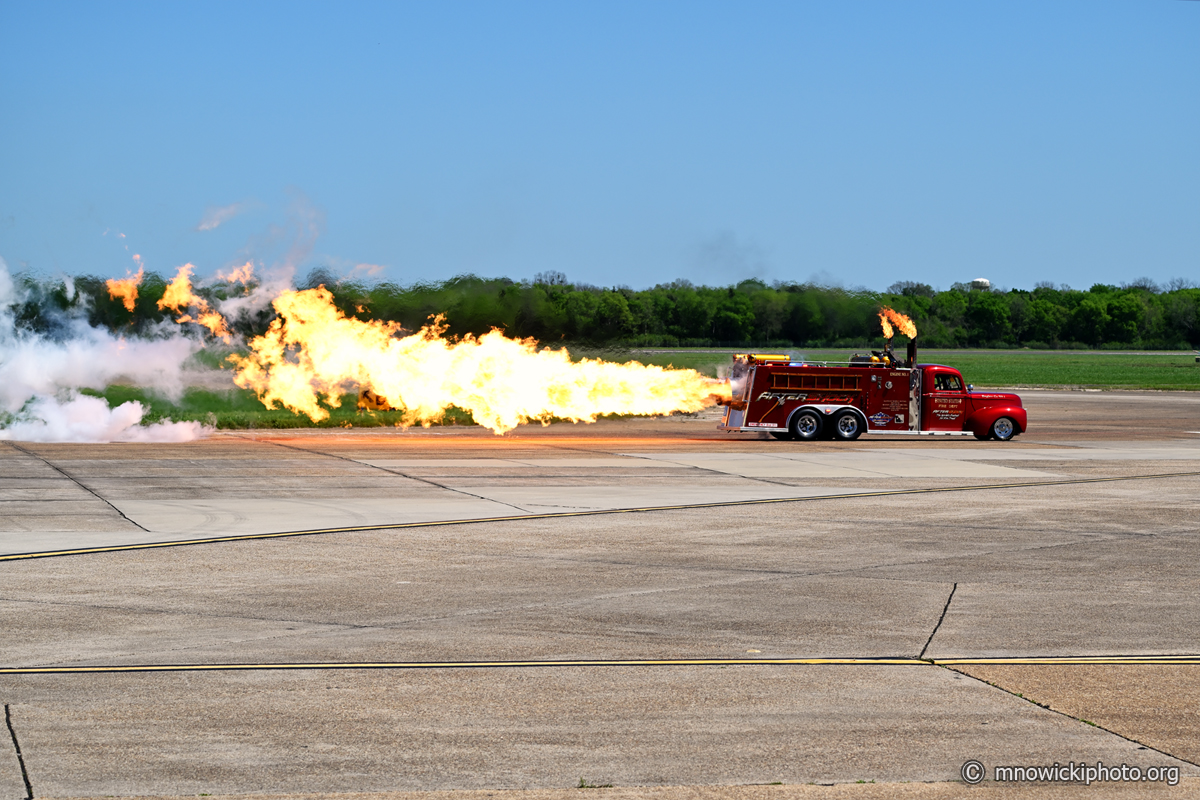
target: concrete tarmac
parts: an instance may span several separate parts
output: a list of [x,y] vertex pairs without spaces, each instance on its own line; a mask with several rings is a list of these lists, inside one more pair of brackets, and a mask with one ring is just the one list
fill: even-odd
[[[0,691],[9,719],[9,747],[0,747],[0,792],[14,796],[93,796],[519,790],[533,797],[579,785],[614,784],[613,796],[813,796],[804,784],[834,784],[827,796],[957,796],[962,763],[976,758],[989,770],[980,796],[1052,796],[1084,788],[1093,797],[1142,789],[1186,797],[1200,790],[1196,729],[1200,662],[1140,665],[1130,659],[1199,655],[1200,397],[1188,394],[1029,392],[1031,431],[1010,443],[870,436],[851,444],[804,444],[718,434],[713,415],[523,429],[501,438],[476,429],[240,432],[177,445],[0,445]],[[1071,761],[1151,767],[1180,781],[1067,787],[992,780],[994,767]],[[323,529],[319,534],[144,548],[140,545]],[[730,663],[815,658],[907,660],[896,664]],[[1100,660],[1091,664],[1024,664],[1027,658]],[[574,660],[594,665],[518,666],[513,662]],[[126,548],[83,554],[59,552],[90,547]],[[470,662],[472,666],[416,667],[429,662]],[[726,663],[672,665],[682,658]]]

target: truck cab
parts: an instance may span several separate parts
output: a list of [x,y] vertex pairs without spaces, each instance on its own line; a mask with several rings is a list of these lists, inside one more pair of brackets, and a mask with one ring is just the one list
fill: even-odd
[[995,438],[1004,442],[1023,432],[1027,426],[1027,414],[1018,395],[1010,393],[990,392],[976,392],[964,382],[962,375],[956,368],[940,365],[917,365],[917,370],[920,389],[920,431],[969,431],[979,439]]

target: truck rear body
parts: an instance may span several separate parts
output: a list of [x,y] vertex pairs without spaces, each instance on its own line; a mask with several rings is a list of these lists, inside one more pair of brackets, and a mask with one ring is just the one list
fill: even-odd
[[1016,394],[969,391],[959,371],[947,366],[915,364],[915,347],[910,347],[908,363],[898,361],[889,349],[872,358],[857,357],[852,362],[815,364],[792,361],[787,355],[735,355],[731,381],[732,394],[720,430],[770,432],[778,438],[814,439],[827,435],[852,440],[862,433],[921,434],[954,434],[1007,439],[1026,430],[1028,420],[1020,399]]

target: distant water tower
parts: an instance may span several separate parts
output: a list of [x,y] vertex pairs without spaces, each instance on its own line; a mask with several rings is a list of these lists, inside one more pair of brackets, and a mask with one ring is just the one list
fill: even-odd
[[989,280],[985,278],[977,278],[971,281],[971,287],[973,290],[990,291],[991,284]]

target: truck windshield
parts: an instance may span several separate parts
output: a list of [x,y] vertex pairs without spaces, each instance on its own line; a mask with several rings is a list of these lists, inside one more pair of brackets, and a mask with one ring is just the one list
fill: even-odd
[[961,382],[957,376],[945,374],[939,374],[935,376],[934,387],[935,391],[949,391],[962,392],[962,387]]

